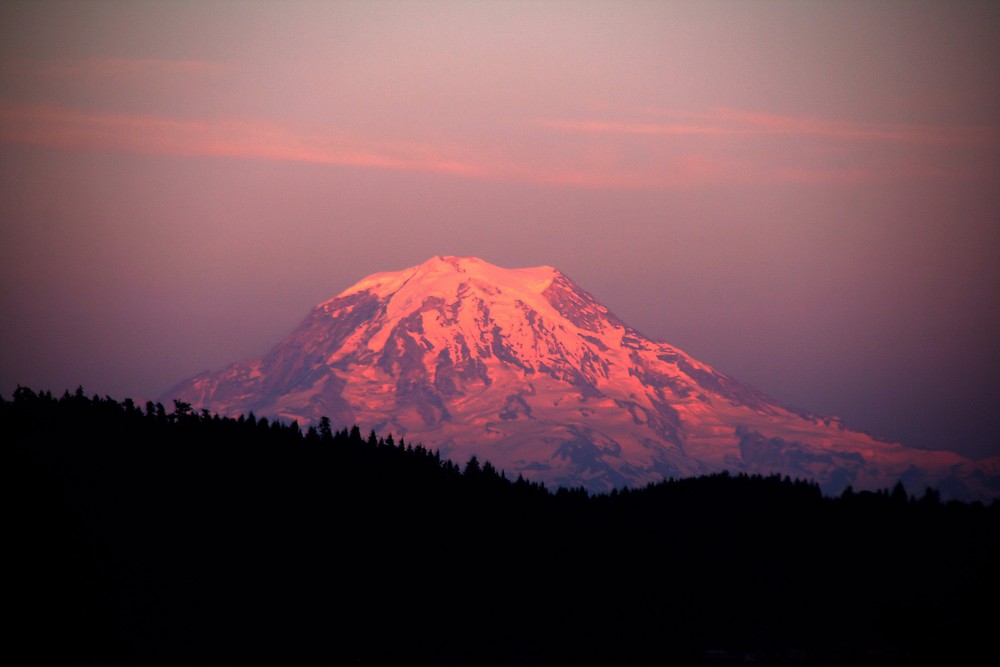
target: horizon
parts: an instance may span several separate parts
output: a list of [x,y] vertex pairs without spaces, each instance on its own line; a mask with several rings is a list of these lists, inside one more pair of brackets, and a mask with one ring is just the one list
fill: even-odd
[[1000,6],[980,3],[773,2],[756,3],[371,2],[317,3],[5,3],[0,9],[0,247],[0,396],[17,388],[153,399],[198,373],[262,355],[291,332],[312,308],[374,273],[403,270],[436,255],[473,256],[503,268],[554,266],[642,335],[668,344],[785,404],[912,448],[951,450],[973,458],[1000,455],[995,406],[1000,402],[1000,261]]

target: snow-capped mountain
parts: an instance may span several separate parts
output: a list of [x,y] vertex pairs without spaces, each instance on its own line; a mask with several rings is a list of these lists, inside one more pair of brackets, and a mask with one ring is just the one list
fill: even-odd
[[438,257],[402,271],[373,274],[316,307],[296,329],[261,359],[246,361],[184,381],[163,397],[166,404],[175,398],[228,416],[249,413],[312,425],[327,415],[336,428],[359,427],[432,448],[462,465],[473,454],[506,472],[554,486],[582,486],[595,491],[723,470],[814,479],[830,494],[851,484],[857,489],[887,489],[901,479],[912,493],[934,485],[948,497],[991,498],[1000,494],[1000,463],[974,462],[950,452],[911,449],[844,428],[840,421],[788,410],[755,389],[718,372],[668,344],[648,339],[629,327],[558,270],[548,266],[507,270],[476,258]]

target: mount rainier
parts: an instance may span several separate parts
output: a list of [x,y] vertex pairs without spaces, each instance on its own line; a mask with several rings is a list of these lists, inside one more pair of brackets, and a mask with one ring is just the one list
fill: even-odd
[[426,446],[461,464],[474,454],[512,477],[517,475],[552,486],[584,487],[592,492],[726,470],[815,480],[826,493],[838,493],[851,484],[856,490],[889,488],[901,479],[912,493],[932,485],[948,497],[987,499],[1000,495],[1000,460],[974,462],[952,452],[912,449],[845,428],[838,420],[802,413],[782,406],[755,389],[717,371],[667,343],[650,340],[628,326],[561,272],[549,266],[508,270],[472,257],[437,257],[402,271],[373,274],[314,308],[304,321],[262,358],[235,363],[218,372],[204,373],[176,386],[164,396],[229,416],[249,413],[312,425],[326,415],[337,429],[355,425]]

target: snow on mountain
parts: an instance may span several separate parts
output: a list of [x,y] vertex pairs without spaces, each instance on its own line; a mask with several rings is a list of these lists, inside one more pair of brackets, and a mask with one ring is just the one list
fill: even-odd
[[472,257],[436,257],[403,271],[374,274],[317,306],[295,330],[262,358],[233,364],[219,372],[200,374],[169,391],[164,402],[177,399],[229,416],[248,413],[309,424],[327,415],[339,429],[355,425],[433,448],[460,464],[474,454],[512,476],[519,474],[550,486],[582,486],[595,491],[723,470],[814,479],[830,494],[852,485],[857,489],[889,488],[900,478],[912,493],[933,485],[950,497],[990,499],[1000,493],[1000,465],[975,463],[951,452],[910,449],[844,428],[840,421],[788,410],[756,390],[718,372],[668,344],[647,339],[617,318],[585,291],[552,266],[508,270]]

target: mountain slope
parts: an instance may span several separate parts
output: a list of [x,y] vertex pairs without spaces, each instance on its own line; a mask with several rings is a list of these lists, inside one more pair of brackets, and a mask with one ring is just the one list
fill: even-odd
[[236,363],[216,373],[204,373],[177,386],[165,396],[229,415],[249,412],[312,424],[325,415],[341,427],[355,424],[428,446],[461,463],[474,454],[506,471],[551,485],[580,486],[596,491],[725,469],[814,479],[834,494],[850,484],[859,489],[887,488],[900,479],[913,491],[931,484],[956,497],[992,497],[1000,486],[1000,464],[971,462],[953,453],[910,449],[844,428],[838,421],[792,411],[666,343],[649,340],[622,322],[572,281],[553,267],[504,269],[475,258],[435,257],[414,268],[372,275],[314,309],[299,327],[261,359]]

